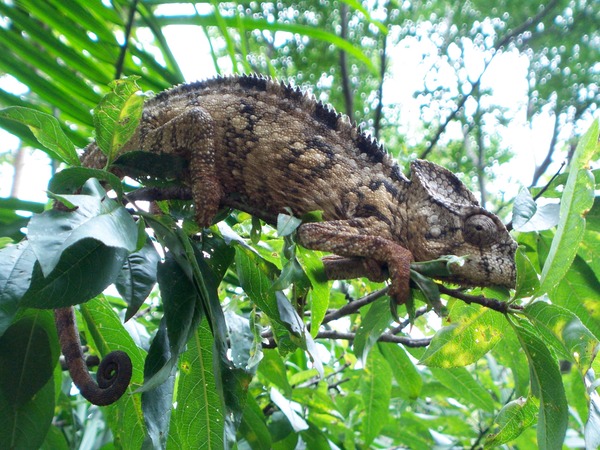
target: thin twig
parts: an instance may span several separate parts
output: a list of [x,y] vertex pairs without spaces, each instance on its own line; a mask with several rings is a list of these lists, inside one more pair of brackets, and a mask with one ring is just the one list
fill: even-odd
[[[429,345],[432,338],[421,338],[417,339],[385,333],[378,338],[378,342],[386,342],[403,344],[408,347],[425,347]],[[355,339],[356,333],[348,332],[341,332],[333,330],[323,330],[317,334],[316,338],[329,339],[338,339],[352,341]]]
[[[344,50],[340,50],[339,57],[340,55],[340,66],[342,90],[345,104],[345,110],[346,114],[350,120],[353,120],[353,100],[352,91],[350,85],[350,78],[348,70],[347,55]],[[341,2],[340,6],[341,30],[341,38],[347,41],[348,33],[348,6],[345,2]]]
[[514,305],[494,298],[490,298],[483,296],[477,296],[465,294],[459,290],[447,288],[439,283],[438,286],[440,292],[461,300],[469,304],[474,303],[505,314],[509,312],[510,309],[521,309],[518,305]]
[[135,15],[137,8],[138,0],[133,0],[128,15],[127,24],[126,22],[124,41],[120,51],[118,59],[115,66],[115,79],[119,79],[123,72],[124,63],[130,39],[132,29],[134,22]]
[[330,313],[326,314],[322,322],[324,324],[356,312],[362,307],[368,304],[373,302],[386,294],[389,288],[390,287],[386,287],[377,291],[375,291],[357,300],[348,303],[342,307]]

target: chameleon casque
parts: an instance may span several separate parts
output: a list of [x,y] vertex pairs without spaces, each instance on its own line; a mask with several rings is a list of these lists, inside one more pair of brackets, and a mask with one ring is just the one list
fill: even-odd
[[[453,265],[453,274],[446,280],[463,285],[515,287],[515,244],[501,220],[481,207],[475,197],[452,172],[424,160],[412,161],[410,179],[406,178],[379,144],[363,133],[345,117],[296,88],[257,76],[232,76],[178,86],[159,94],[145,103],[140,125],[120,153],[139,151],[180,155],[188,164],[182,183],[191,189],[196,221],[201,226],[209,226],[221,207],[234,207],[269,221],[289,209],[299,218],[312,211],[322,210],[323,222],[303,223],[298,229],[298,242],[306,248],[325,251],[352,261],[357,270],[336,270],[335,259],[330,260],[328,278],[346,278],[362,273],[375,281],[381,281],[387,272],[391,281],[389,295],[400,303],[409,296],[409,266],[412,261],[432,260],[444,255],[465,256],[464,265]],[[92,142],[83,154],[83,165],[103,169],[107,159]],[[69,338],[60,331],[61,325],[72,328],[74,324],[68,308],[57,312],[61,344]],[[80,357],[65,354],[67,361]]]

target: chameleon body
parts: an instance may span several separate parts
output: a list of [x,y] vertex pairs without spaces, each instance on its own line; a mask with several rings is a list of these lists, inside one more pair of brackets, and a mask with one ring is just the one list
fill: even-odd
[[[381,146],[350,123],[348,119],[296,88],[258,76],[241,76],[220,78],[179,86],[163,92],[146,102],[139,127],[121,153],[137,150],[154,153],[167,153],[183,157],[190,164],[182,182],[191,188],[198,225],[209,226],[221,207],[232,206],[266,219],[290,209],[298,218],[311,211],[322,210],[323,222],[302,224],[298,231],[299,242],[307,248],[328,251],[343,257],[355,257],[365,265],[365,272],[375,279],[383,277],[374,267],[386,267],[391,279],[390,295],[402,300],[408,294],[409,262],[430,260],[446,255],[465,256],[464,265],[455,267],[449,280],[465,285],[513,287],[515,282],[514,256],[516,244],[498,218],[481,207],[474,196],[453,173],[430,162],[417,160],[411,164],[411,179],[406,178]],[[84,156],[84,165],[99,168],[106,164],[105,156],[91,143]]]
[[[221,207],[233,207],[272,222],[278,213],[292,212],[299,217],[313,211],[322,211],[323,222],[303,223],[298,229],[298,241],[307,248],[331,252],[344,264],[336,264],[336,258],[327,260],[326,275],[330,278],[351,278],[361,273],[378,282],[389,275],[391,282],[389,294],[399,303],[409,295],[410,261],[432,260],[444,255],[464,256],[464,265],[455,265],[450,281],[465,285],[514,287],[515,281],[515,243],[500,220],[480,206],[474,196],[453,173],[432,163],[419,160],[412,162],[410,179],[404,176],[385,151],[347,119],[298,89],[261,77],[240,75],[178,86],[159,94],[145,103],[141,121],[133,136],[121,150],[121,154],[134,151],[173,155],[187,162],[180,181],[191,190],[196,220],[201,227],[210,225]],[[88,401],[112,403],[125,391],[131,375],[131,364],[119,359],[109,365],[117,374],[128,373],[122,379],[109,372],[117,386],[97,392],[83,366],[69,370],[88,387]],[[98,168],[106,167],[106,157],[93,142],[83,154],[83,166]],[[79,345],[71,345],[69,338],[73,333],[61,332],[61,342],[67,361],[81,359]],[[72,311],[58,310],[56,324],[74,327]]]

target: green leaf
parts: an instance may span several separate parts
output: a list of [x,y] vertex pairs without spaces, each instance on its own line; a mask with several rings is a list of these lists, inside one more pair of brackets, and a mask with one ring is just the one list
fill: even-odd
[[279,389],[285,396],[290,397],[292,396],[292,389],[288,381],[285,365],[283,360],[278,351],[273,349],[263,349],[263,358],[259,364],[258,371],[263,377]]
[[531,426],[535,423],[538,406],[532,397],[526,399],[522,397],[507,403],[499,412],[494,421],[494,427],[491,434],[487,436],[485,443],[485,448],[493,448],[509,442],[517,438],[523,431]]
[[124,194],[121,180],[113,174],[104,170],[80,167],[71,167],[62,170],[53,176],[48,185],[48,191],[57,194],[75,194],[89,179],[94,178],[99,180],[108,182],[115,191],[120,199]]
[[392,344],[382,343],[377,347],[390,366],[392,374],[396,380],[398,387],[405,397],[412,400],[418,398],[421,392],[423,385],[423,380],[419,372],[405,351],[401,346]]
[[253,450],[269,450],[273,448],[272,443],[271,436],[265,422],[265,418],[263,412],[252,395],[248,397],[243,414],[243,418],[239,430],[240,435],[247,441]]
[[222,449],[224,445],[223,441],[224,425],[224,408],[221,398],[218,393],[213,367],[213,336],[205,318],[191,338],[188,343],[188,350],[180,356],[179,369],[180,373],[177,388],[177,407],[172,414],[167,449],[174,448],[189,448]]
[[515,298],[522,298],[530,296],[539,289],[539,279],[537,271],[528,257],[524,248],[520,246],[517,250],[515,258],[517,271],[517,277]]
[[576,363],[581,373],[585,374],[591,366],[594,359],[599,341],[581,322],[575,314],[562,307],[538,301],[526,306],[524,312],[541,334],[547,344],[559,342],[553,346],[568,358]]
[[43,311],[29,313],[10,326],[0,338],[0,389],[12,407],[17,408],[24,405],[31,400],[36,393],[46,385],[53,375],[54,367],[58,359],[58,348],[52,349],[52,339],[56,339],[53,316],[50,312]]
[[0,250],[0,337],[10,325],[18,309],[18,303],[29,287],[31,280],[31,276],[36,259],[32,249],[29,245],[27,240],[19,244],[6,247]]
[[55,399],[54,380],[50,378],[31,400],[22,405],[13,407],[5,397],[3,392],[0,392],[0,426],[0,447],[8,449],[38,449],[44,441],[52,422],[55,406]]
[[[144,365],[145,390],[142,387],[142,407],[148,434],[145,444],[151,445],[155,448],[165,448],[169,432],[169,427],[173,405],[173,397],[176,375],[176,360],[172,359],[166,328],[166,322],[163,318],[151,344]],[[149,380],[156,380],[155,385],[148,389]],[[156,375],[161,372],[167,372],[166,376]]]
[[367,360],[367,356],[369,352],[377,342],[379,338],[390,324],[392,320],[388,303],[383,299],[372,303],[362,321],[356,333],[353,344],[354,353],[356,357],[364,362]]
[[88,191],[92,191],[94,195],[65,195],[65,199],[77,208],[72,211],[65,211],[54,209],[32,217],[28,229],[28,238],[38,260],[44,276],[49,276],[56,266],[64,251],[73,244],[84,239],[91,239],[102,242],[105,246],[130,252],[136,251],[137,241],[137,226],[126,209],[113,200],[107,198],[105,193],[96,180],[90,180],[84,185]]
[[544,343],[539,337],[539,332],[524,320],[514,317],[513,327],[529,360],[532,383],[532,390],[534,395],[539,398],[540,402],[537,431],[538,445],[541,450],[561,448],[566,432],[568,421],[568,407],[561,375],[557,362]]
[[362,433],[364,441],[366,447],[369,447],[375,438],[389,419],[389,409],[390,405],[392,372],[388,363],[375,348],[369,354],[363,376],[360,381],[360,389],[364,405],[364,414],[362,424]]
[[569,310],[577,315],[585,327],[586,327],[593,333],[596,338],[600,340],[600,306],[599,301],[600,283],[591,269],[580,257],[576,257],[571,267],[554,291],[548,294],[552,302]]
[[588,168],[589,161],[598,150],[598,120],[595,120],[587,132],[580,140],[571,162],[569,175],[561,201],[560,214],[560,221],[547,258],[542,271],[538,296],[551,291],[560,283],[567,272],[577,252],[585,230],[585,215],[591,209],[594,199],[594,178]]
[[157,281],[157,266],[160,261],[160,256],[156,250],[152,241],[148,237],[146,243],[142,249],[127,256],[122,269],[115,281],[115,285],[119,293],[128,305],[125,321],[129,320],[135,314],[151,292]]
[[38,308],[56,308],[74,305],[85,302],[99,294],[107,287],[114,282],[121,268],[127,253],[125,249],[108,247],[93,239],[83,239],[64,250],[54,270],[45,278],[38,262],[35,264],[32,276],[31,285],[20,301],[20,306]]
[[540,206],[538,206],[528,190],[523,188],[516,197],[513,207],[513,226],[516,231],[526,232],[546,230],[555,227],[559,222],[559,213],[560,205],[556,203],[551,203]]
[[312,251],[307,250],[301,247],[296,247],[296,256],[304,272],[311,283],[312,289],[308,294],[308,298],[311,314],[311,334],[314,338],[317,334],[320,326],[329,306],[330,292],[330,285],[325,276],[320,252]]
[[158,266],[158,279],[164,310],[164,314],[171,353],[171,357],[176,358],[184,351],[186,344],[195,331],[202,317],[202,311],[199,307],[198,296],[193,284],[169,252],[163,263]]
[[145,97],[140,93],[140,89],[136,82],[136,78],[132,78],[113,81],[110,85],[112,91],[106,95],[94,110],[94,123],[96,131],[96,142],[101,151],[107,156],[109,166],[116,157],[119,151],[132,137],[140,122]]
[[291,215],[285,214],[279,214],[277,218],[277,232],[278,236],[282,237],[287,236],[294,232],[302,222],[302,220]]
[[23,124],[27,126],[43,146],[45,151],[52,159],[63,162],[69,165],[80,166],[80,161],[73,144],[62,130],[59,122],[55,117],[37,110],[18,106],[13,106],[0,110],[0,118],[5,118],[13,120]]
[[276,268],[249,249],[238,244],[236,247],[235,261],[237,273],[241,286],[252,301],[273,320],[280,322],[280,318],[275,293],[271,288],[271,281],[267,274],[272,274],[276,273]]
[[[446,307],[442,304],[439,289],[436,283],[432,279],[425,276],[411,268],[410,271],[410,280],[415,283],[421,292],[423,296],[422,298],[428,306],[430,306],[439,316],[443,317],[447,314]],[[411,311],[411,321],[413,316]]]
[[451,324],[442,328],[436,333],[421,359],[419,363],[427,366],[448,368],[453,367],[461,367],[476,362],[495,346],[503,337],[506,326],[503,316],[495,311],[476,305],[470,305],[457,301],[452,303],[447,319]]
[[446,369],[431,367],[430,369],[435,378],[438,380],[455,395],[457,400],[461,401],[465,401],[485,411],[491,412],[495,409],[494,401],[490,393],[479,383],[472,376],[466,369],[462,367]]

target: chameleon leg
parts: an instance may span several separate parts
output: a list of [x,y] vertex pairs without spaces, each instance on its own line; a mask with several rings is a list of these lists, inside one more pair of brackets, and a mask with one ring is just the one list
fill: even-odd
[[[352,225],[351,221],[332,221],[330,222],[310,223],[302,224],[298,230],[299,242],[306,248],[331,252],[337,255],[345,257],[360,257],[374,260],[382,264],[386,264],[391,280],[389,295],[399,303],[403,303],[409,297],[410,263],[413,259],[410,251],[393,241],[383,237],[365,234],[365,230]],[[361,269],[369,276],[368,264]],[[375,274],[375,278],[380,278],[380,275]]]
[[189,182],[195,207],[196,222],[201,226],[209,226],[218,211],[223,194],[223,190],[216,173],[215,158],[213,121],[210,115],[203,109],[199,107],[191,107],[180,114],[157,126],[152,126],[161,119],[147,121],[148,125],[140,131],[141,150],[157,153],[167,153],[180,155],[189,159]]

